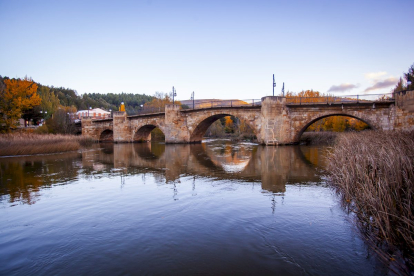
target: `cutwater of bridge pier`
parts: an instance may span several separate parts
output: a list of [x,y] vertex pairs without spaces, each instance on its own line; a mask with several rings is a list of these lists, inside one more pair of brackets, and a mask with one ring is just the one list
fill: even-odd
[[165,134],[165,143],[199,143],[210,125],[216,120],[226,116],[233,116],[245,120],[257,137],[259,143],[269,145],[298,144],[301,135],[311,124],[323,118],[331,116],[346,116],[358,119],[368,124],[372,129],[383,130],[414,130],[414,91],[406,91],[402,93],[396,93],[393,97],[385,100],[369,101],[337,101],[318,103],[289,102],[285,97],[264,97],[259,105],[250,105],[228,106],[182,110],[179,105],[166,105],[165,112],[131,116],[127,116],[125,112],[114,112],[113,118],[101,120],[93,120],[89,118],[82,118],[82,135],[101,141],[126,142],[137,142],[150,141],[152,130],[157,127]]

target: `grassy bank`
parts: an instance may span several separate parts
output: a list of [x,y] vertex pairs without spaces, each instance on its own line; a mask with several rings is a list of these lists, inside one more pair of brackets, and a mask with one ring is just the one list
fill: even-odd
[[16,133],[12,134],[8,134],[0,135],[0,156],[26,155],[41,154],[45,154],[78,150],[82,146],[86,146],[93,143],[93,140],[81,136],[67,135],[39,134],[27,133]]
[[[402,252],[405,260],[405,264],[412,269],[414,264],[414,133],[369,131],[358,133],[345,133],[338,136],[332,151],[328,158],[328,170],[330,174],[330,182],[341,196],[346,207],[350,211],[355,213],[356,221],[360,229],[379,251],[381,256],[392,262],[395,257],[392,248],[399,248],[398,252]],[[401,271],[409,271],[402,266]]]

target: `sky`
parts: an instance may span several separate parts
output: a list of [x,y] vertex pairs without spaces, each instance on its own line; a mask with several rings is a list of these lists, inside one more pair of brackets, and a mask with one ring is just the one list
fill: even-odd
[[79,93],[135,93],[152,95],[156,92],[170,93],[174,85],[179,100],[190,99],[193,90],[197,99],[259,99],[272,94],[273,73],[276,81],[275,95],[280,95],[283,81],[286,91],[298,92],[309,89],[336,95],[377,94],[388,93],[403,74],[414,62],[414,37],[412,33],[414,0],[370,1],[359,0],[273,1],[213,1],[160,1],[156,0],[134,1],[88,1],[0,0],[0,75],[15,78],[29,77],[41,84],[75,89]]

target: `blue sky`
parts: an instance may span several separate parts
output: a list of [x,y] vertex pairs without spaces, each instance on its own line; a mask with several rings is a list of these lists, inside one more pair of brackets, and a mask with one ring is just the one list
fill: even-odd
[[0,0],[0,24],[1,30],[0,57],[0,75],[12,77],[30,76],[37,82],[48,85],[68,87],[77,90],[79,94],[91,92],[106,93],[138,93],[152,95],[156,92],[169,92],[174,85],[180,100],[189,99],[193,90],[196,98],[247,99],[257,99],[272,94],[272,74],[275,74],[277,85],[274,93],[279,94],[283,81],[287,90],[298,92],[302,90],[310,89],[342,95],[389,92],[396,81],[414,62],[414,39],[412,32],[414,0],[374,1],[241,1],[159,1],[155,0],[137,1],[23,1]]

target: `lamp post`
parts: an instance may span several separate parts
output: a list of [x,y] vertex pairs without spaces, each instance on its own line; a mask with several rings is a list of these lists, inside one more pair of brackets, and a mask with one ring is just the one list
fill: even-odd
[[193,90],[191,97],[192,102],[193,100],[193,110],[195,106],[194,101],[195,103],[194,92]]
[[43,126],[44,117],[47,116],[43,114],[47,114],[47,111],[42,112],[44,111],[42,109],[40,112],[42,115],[42,120],[41,121]]
[[276,84],[274,74],[273,75],[273,97],[274,95],[274,89],[276,86]]
[[90,116],[89,112],[92,108],[93,107],[89,107],[88,112],[88,118]]
[[174,104],[175,100],[174,102],[174,97],[177,96],[176,91],[174,87],[174,85],[172,88],[173,92],[172,90],[173,98],[173,106]]

